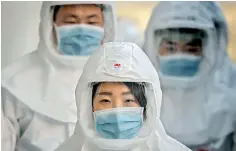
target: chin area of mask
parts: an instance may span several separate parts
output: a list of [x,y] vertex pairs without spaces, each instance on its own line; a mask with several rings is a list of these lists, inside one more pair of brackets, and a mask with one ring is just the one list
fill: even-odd
[[94,27],[90,25],[68,25],[57,27],[55,24],[55,28],[57,33],[58,44],[58,48],[61,54],[65,55],[74,56],[88,56],[92,54],[96,49],[95,48],[99,47],[103,38],[104,34],[104,30],[102,28],[98,27]]
[[200,66],[201,61],[201,57],[200,56],[186,55],[172,55],[168,56],[161,56],[159,57],[160,63],[160,72],[164,75],[168,76],[183,77],[190,77],[194,76],[198,73]]
[[142,126],[143,122],[143,108],[141,107],[136,108],[132,107],[125,107],[121,108],[110,109],[106,110],[96,111],[94,113],[95,127],[97,132],[103,137],[109,139],[130,139],[134,137],[138,132]]

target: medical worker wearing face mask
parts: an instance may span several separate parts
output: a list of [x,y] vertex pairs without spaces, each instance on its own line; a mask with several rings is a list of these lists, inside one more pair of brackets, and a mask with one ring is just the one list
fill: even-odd
[[161,108],[161,120],[168,134],[174,138],[187,146],[194,151],[232,151],[233,141],[233,137],[235,134],[235,119],[236,95],[227,87],[215,82],[215,77],[216,72],[220,67],[219,60],[222,56],[224,50],[220,48],[218,41],[219,35],[210,11],[200,2],[160,2],[158,6],[154,8],[153,12],[146,31],[144,48],[146,53],[151,60],[160,76],[161,85],[163,92],[163,102]]
[[189,149],[167,135],[160,121],[160,109],[162,94],[157,73],[155,69],[148,58],[144,53],[136,44],[123,42],[113,42],[103,44],[103,47],[91,56],[86,64],[82,75],[77,85],[76,92],[76,99],[78,110],[78,119],[74,135],[63,143],[56,151],[110,151],[114,150],[125,151],[190,151]]
[[78,79],[80,76],[84,65],[90,55],[94,52],[96,47],[100,47],[103,42],[113,41],[114,37],[114,30],[115,22],[112,5],[108,3],[94,2],[88,2],[62,1],[60,2],[43,2],[41,12],[40,28],[39,32],[40,36],[40,41],[37,50],[19,59],[2,71],[2,109],[7,125],[4,131],[10,131],[5,135],[11,135],[4,138],[12,138],[7,142],[2,141],[4,151],[18,150],[19,151],[46,151],[53,150],[57,147],[67,138],[73,134],[77,117],[75,98],[74,93]]

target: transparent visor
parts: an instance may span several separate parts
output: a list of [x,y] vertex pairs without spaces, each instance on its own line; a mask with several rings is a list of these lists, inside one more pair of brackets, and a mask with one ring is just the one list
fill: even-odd
[[158,115],[157,110],[160,111],[160,104],[157,108],[157,98],[154,92],[154,89],[151,84],[140,82],[94,82],[89,84],[90,93],[88,93],[88,98],[91,98],[91,102],[86,105],[85,101],[80,103],[84,104],[83,109],[81,106],[81,118],[87,118],[83,120],[89,123],[84,122],[83,124],[87,125],[88,131],[87,131],[90,136],[105,139],[110,139],[114,140],[121,139],[128,139],[143,138],[149,136],[150,134],[156,126],[154,121],[156,120]]
[[206,40],[206,35],[204,31],[196,29],[186,28],[181,28],[177,29],[170,29],[160,30],[156,31],[155,35],[157,43],[157,45],[158,51],[157,49],[158,54],[157,55],[165,56],[173,54],[178,54],[180,53],[193,55],[198,56],[202,56],[203,54],[203,47],[204,43]]
[[145,83],[125,82],[97,82],[99,83],[94,83],[90,86],[92,86],[92,100],[93,98],[92,105],[93,109],[96,110],[106,109],[122,107],[142,107],[146,108],[147,103],[145,91]]

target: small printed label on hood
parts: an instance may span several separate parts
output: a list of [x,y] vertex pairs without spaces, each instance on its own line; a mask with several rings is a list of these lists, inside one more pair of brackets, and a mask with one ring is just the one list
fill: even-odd
[[121,70],[122,68],[122,64],[120,63],[115,62],[113,65],[113,69],[117,70]]
[[113,58],[109,59],[106,59],[105,62],[105,68],[107,71],[108,72],[111,74],[115,74],[115,75],[119,74],[123,74],[127,73],[130,69],[131,68],[131,64],[129,60],[122,59],[118,59]]
[[132,45],[112,45],[111,47],[106,49],[105,52],[105,68],[110,74],[119,75],[127,73],[131,68],[132,56],[133,48],[132,50]]

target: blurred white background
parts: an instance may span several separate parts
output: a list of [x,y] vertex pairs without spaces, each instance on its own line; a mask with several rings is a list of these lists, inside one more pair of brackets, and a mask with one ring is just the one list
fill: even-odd
[[[1,66],[2,68],[14,60],[25,54],[30,52],[36,49],[39,40],[38,33],[39,19],[40,15],[41,1],[19,1],[15,2],[11,1],[7,2],[1,2],[1,26],[2,24],[1,31],[2,31],[1,36]],[[145,29],[147,24],[153,8],[158,2],[116,2],[116,9],[118,17],[124,17],[133,20],[137,25],[138,28],[142,33]],[[236,62],[236,49],[236,43],[232,41],[236,38],[236,19],[233,18],[236,16],[236,2],[221,2],[226,17],[229,24],[230,30],[230,44],[228,50],[231,58]]]

